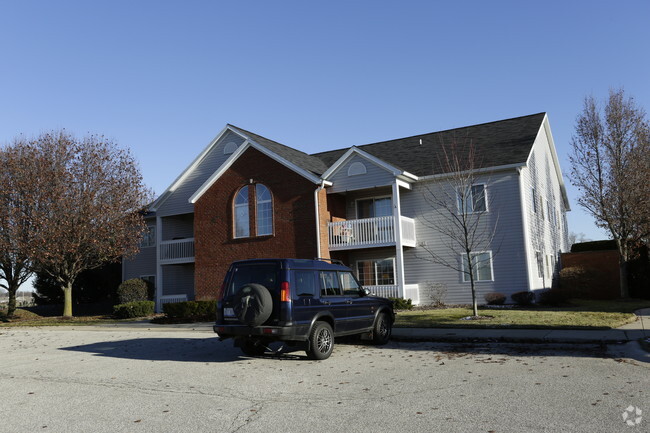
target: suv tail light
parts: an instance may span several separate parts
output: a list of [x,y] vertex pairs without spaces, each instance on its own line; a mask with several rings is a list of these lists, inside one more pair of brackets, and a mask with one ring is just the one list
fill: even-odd
[[280,301],[283,302],[290,302],[290,287],[289,282],[286,282],[286,281],[281,283],[280,288]]

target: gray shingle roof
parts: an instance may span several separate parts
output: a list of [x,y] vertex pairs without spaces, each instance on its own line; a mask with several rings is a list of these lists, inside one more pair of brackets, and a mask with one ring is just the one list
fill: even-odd
[[233,128],[248,136],[258,144],[265,147],[279,156],[296,165],[320,176],[322,174],[327,170],[328,166],[321,159],[284,145],[233,125],[228,125]]
[[[525,163],[545,116],[544,112],[536,114],[436,132],[358,146],[362,150],[403,171],[422,176],[445,173],[443,147],[453,145],[462,150],[473,144],[478,167],[493,167],[521,163]],[[229,125],[273,152],[296,165],[320,176],[350,148],[345,148],[310,155],[261,136],[233,125]]]
[[[493,167],[527,162],[526,161],[546,113],[538,113],[531,115],[442,131],[358,146],[362,150],[402,170],[420,176],[444,173],[444,154],[442,153],[443,145],[448,146],[454,144],[462,149],[467,149],[471,143],[474,147],[477,162],[480,167]],[[320,159],[329,167],[349,149],[345,148],[311,155]]]

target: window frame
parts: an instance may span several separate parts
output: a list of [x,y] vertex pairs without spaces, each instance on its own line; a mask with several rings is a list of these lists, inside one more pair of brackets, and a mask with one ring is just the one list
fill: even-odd
[[[470,253],[473,256],[485,254],[489,254],[489,260],[486,262],[489,263],[490,275],[490,279],[480,279],[480,271],[477,267],[475,278],[474,276],[474,282],[494,282],[495,280],[494,276],[493,257],[492,250],[487,250],[483,251],[478,251]],[[469,283],[470,281],[468,273],[466,271],[466,264],[470,261],[466,261],[467,253],[461,253],[461,279],[463,283]]]
[[[273,195],[269,187],[258,182],[255,186],[255,220],[256,236],[260,237],[263,236],[272,236],[274,233],[274,216]],[[260,233],[260,204],[269,204],[270,210],[270,231],[267,233]],[[268,193],[270,199],[260,202],[259,199],[259,188],[260,186],[264,188]]]
[[[357,260],[355,263],[356,276],[357,280],[362,287],[369,286],[396,286],[395,263],[395,257],[384,257],[386,258],[374,259],[365,259]],[[379,284],[379,274],[377,266],[378,262],[387,261],[385,260],[390,260],[392,264],[392,284]],[[359,262],[371,262],[372,265],[374,284],[364,284],[363,280],[362,275],[359,269]]]
[[[233,238],[236,239],[248,238],[252,236],[250,236],[250,196],[249,185],[245,185],[238,189],[234,197],[233,202]],[[238,235],[238,214],[237,212],[238,208],[245,209],[245,217],[241,216],[243,217],[245,222],[246,233],[242,235]],[[246,199],[246,203],[236,203],[239,197],[243,190],[247,190],[245,195]]]
[[140,248],[146,248],[155,247],[157,243],[157,224],[147,224],[147,230],[143,233],[143,237],[140,243]]
[[[376,213],[375,202],[378,200],[390,199],[390,206],[391,212],[393,209],[393,200],[391,195],[381,195],[383,196],[378,196],[359,198],[355,199],[355,212],[357,219],[378,218],[378,216],[376,215],[369,217],[361,218],[359,211],[359,202],[364,201],[368,201],[372,200],[373,204],[373,214]],[[384,216],[393,216],[393,211],[388,215],[381,215]]]
[[[471,203],[472,209],[470,210],[462,209],[461,196],[462,198],[461,187],[456,188],[456,192],[457,206],[458,215],[480,213],[485,213],[489,212],[488,200],[487,195],[487,183],[483,182],[479,183],[473,183],[469,188],[469,201],[465,203],[465,207],[467,207],[468,203]],[[474,210],[474,205],[475,201],[473,188],[477,186],[483,186],[483,200],[484,210]]]

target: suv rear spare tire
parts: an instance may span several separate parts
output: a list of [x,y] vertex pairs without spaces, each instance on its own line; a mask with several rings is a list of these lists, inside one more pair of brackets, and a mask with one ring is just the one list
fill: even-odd
[[233,300],[233,310],[239,322],[248,326],[253,327],[261,325],[269,319],[273,310],[273,301],[270,293],[267,288],[260,284],[250,283],[240,287],[234,295]]

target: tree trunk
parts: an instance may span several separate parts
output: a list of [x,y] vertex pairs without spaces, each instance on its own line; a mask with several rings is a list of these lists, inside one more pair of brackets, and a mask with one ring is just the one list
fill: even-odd
[[13,288],[9,287],[8,292],[9,296],[8,305],[7,316],[8,318],[12,318],[15,312],[16,308],[16,295],[17,291],[16,288]]
[[620,292],[622,298],[629,298],[628,272],[628,263],[621,254],[619,261],[620,283]]
[[63,317],[66,317],[71,318],[72,316],[72,283],[68,283],[67,285],[62,288],[64,292],[64,306]]

